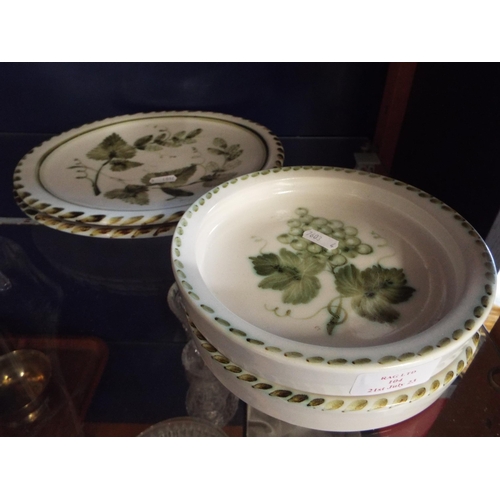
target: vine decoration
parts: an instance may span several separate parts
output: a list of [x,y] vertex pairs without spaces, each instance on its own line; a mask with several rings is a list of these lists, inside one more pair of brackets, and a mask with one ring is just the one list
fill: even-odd
[[[234,177],[233,171],[241,164],[240,156],[244,153],[239,144],[228,144],[226,140],[220,137],[213,138],[212,147],[205,148],[208,155],[221,157],[219,161],[211,160],[206,162],[204,155],[193,144],[197,143],[197,138],[203,131],[200,127],[189,132],[183,131],[172,133],[167,129],[162,129],[159,134],[143,136],[134,141],[133,145],[129,144],[117,133],[110,134],[86,154],[86,158],[101,163],[97,166],[84,163],[76,157],[73,164],[66,168],[75,170],[77,179],[86,180],[90,183],[94,196],[102,195],[109,199],[118,199],[131,204],[146,205],[150,203],[149,192],[154,189],[159,189],[171,198],[194,196],[194,192],[188,188],[200,183],[205,187],[213,187]],[[198,159],[200,163],[192,163],[179,169],[150,172],[143,176],[135,183],[129,183],[124,179],[110,173],[118,173],[146,165],[142,162],[132,160],[139,151],[157,153],[165,148],[179,148],[187,145],[192,148],[192,156]],[[104,175],[122,186],[102,193],[99,181]],[[192,180],[199,169],[203,171],[199,180]]]
[[[307,304],[317,297],[321,288],[320,275],[325,272],[329,274],[339,295],[333,298],[321,310],[326,309],[329,315],[326,327],[327,334],[332,335],[336,327],[346,322],[349,317],[344,303],[349,300],[351,307],[356,314],[372,322],[385,323],[393,323],[400,317],[400,313],[394,306],[409,300],[416,290],[408,284],[403,269],[383,267],[380,262],[363,270],[349,262],[359,255],[373,254],[373,247],[363,242],[358,236],[357,228],[345,225],[343,221],[311,216],[308,209],[301,207],[295,210],[297,217],[288,221],[289,231],[276,237],[279,242],[290,246],[295,252],[283,247],[277,253],[263,253],[250,257],[255,273],[263,278],[258,284],[259,288],[280,291],[283,304]],[[339,245],[333,249],[328,249],[303,237],[304,232],[313,229],[336,240]],[[290,315],[290,311],[280,315],[277,308],[269,309],[281,317]]]

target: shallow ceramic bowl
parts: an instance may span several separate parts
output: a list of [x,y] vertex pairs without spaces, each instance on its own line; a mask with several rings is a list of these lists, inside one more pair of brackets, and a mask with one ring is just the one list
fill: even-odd
[[369,390],[388,388],[380,380],[398,377],[403,371],[413,374],[404,380],[405,386],[423,383],[439,372],[455,358],[484,322],[493,304],[496,284],[496,272],[490,252],[477,232],[453,209],[421,190],[390,178],[347,169],[323,167],[288,167],[245,175],[212,189],[188,209],[177,226],[172,245],[173,268],[185,308],[194,324],[218,350],[244,369],[273,383],[286,384],[299,390],[338,395],[366,395]]
[[469,365],[475,354],[480,341],[480,336],[477,332],[462,348],[453,361],[422,384],[393,391],[362,396],[344,396],[309,393],[267,381],[241,368],[214,348],[197,329],[193,327],[192,332],[202,358],[213,373],[231,392],[251,406],[271,416],[294,425],[325,431],[344,432],[362,431],[384,427],[401,422],[416,415],[434,403]]
[[129,226],[105,226],[97,224],[75,222],[66,220],[62,218],[54,217],[34,209],[25,204],[22,200],[16,197],[17,203],[30,218],[41,225],[69,234],[90,236],[94,239],[98,238],[115,239],[141,239],[172,235],[177,224],[180,219],[182,212],[174,214],[165,222],[161,224],[152,224]]
[[13,182],[14,196],[21,209],[30,217],[43,224],[65,232],[92,237],[153,237],[171,235],[180,215],[200,196],[221,182],[259,169],[282,166],[284,157],[280,141],[266,127],[242,118],[218,113],[187,111],[144,113],[114,117],[81,126],[54,137],[35,148],[23,157],[14,171]]
[[0,357],[0,421],[9,422],[20,422],[25,419],[40,406],[45,396],[52,375],[51,363],[47,356],[40,351],[27,349],[22,349],[11,352]]

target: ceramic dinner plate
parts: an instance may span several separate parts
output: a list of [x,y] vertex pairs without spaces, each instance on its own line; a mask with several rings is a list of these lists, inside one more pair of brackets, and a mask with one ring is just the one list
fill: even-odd
[[[361,394],[378,381],[381,370],[390,375],[403,368],[418,368],[417,382],[430,377],[447,360],[454,357],[481,326],[494,302],[496,273],[490,253],[478,233],[452,208],[419,189],[390,178],[347,169],[322,167],[288,167],[245,175],[217,187],[200,198],[182,217],[173,239],[172,255],[174,271],[187,312],[198,329],[222,352],[244,368],[272,382],[287,383],[298,389],[328,393]],[[342,374],[341,388],[333,373]]]
[[174,214],[161,224],[146,224],[141,226],[137,225],[128,226],[124,225],[111,226],[66,220],[62,218],[54,217],[38,211],[26,205],[20,201],[19,205],[30,218],[43,226],[49,227],[65,233],[77,235],[83,235],[96,238],[123,239],[128,239],[149,238],[161,236],[171,236],[183,212]]
[[177,217],[201,195],[215,186],[243,174],[282,165],[284,154],[278,139],[265,127],[244,119],[216,113],[186,111],[150,113],[116,117],[86,125],[59,135],[37,147],[20,161],[14,173],[14,192],[16,199],[22,200],[21,208],[31,217],[36,213],[73,222],[111,227],[156,225],[168,222]]

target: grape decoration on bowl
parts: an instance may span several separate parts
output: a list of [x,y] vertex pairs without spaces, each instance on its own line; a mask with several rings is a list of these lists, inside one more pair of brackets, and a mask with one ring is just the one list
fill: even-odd
[[[288,232],[277,236],[278,241],[292,248],[281,248],[278,253],[261,253],[250,258],[257,275],[265,277],[257,284],[260,288],[282,291],[282,302],[286,304],[306,304],[312,301],[319,293],[321,286],[319,275],[325,271],[332,275],[339,295],[335,297],[325,306],[330,316],[326,328],[328,334],[332,334],[336,326],[346,322],[348,315],[343,303],[347,299],[351,298],[351,307],[360,316],[370,321],[381,323],[392,323],[398,319],[400,315],[393,305],[408,301],[416,290],[408,285],[403,269],[383,267],[380,263],[361,270],[349,261],[360,255],[367,255],[373,253],[374,249],[359,238],[357,228],[346,225],[340,220],[330,220],[310,214],[308,208],[300,207],[295,210],[296,218],[288,220]],[[325,238],[329,244],[318,244],[311,238],[303,237],[312,230],[318,239]]]

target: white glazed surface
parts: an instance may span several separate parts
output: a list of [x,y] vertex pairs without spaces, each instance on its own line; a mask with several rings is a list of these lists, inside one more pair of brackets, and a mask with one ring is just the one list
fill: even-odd
[[[287,382],[298,388],[344,394],[352,385],[352,380],[361,373],[415,367],[434,361],[437,371],[449,362],[481,326],[493,304],[496,274],[490,253],[482,240],[469,224],[449,207],[422,191],[392,179],[345,169],[321,167],[292,167],[251,174],[221,185],[197,201],[181,219],[173,239],[172,254],[174,272],[188,314],[203,334],[235,362],[268,380],[279,383]],[[277,253],[280,244],[276,239],[296,211],[296,207],[305,207],[316,216],[344,221],[346,226],[354,226],[360,239],[375,250],[369,255],[358,255],[352,261],[360,270],[372,265],[382,265],[386,269],[403,269],[408,283],[415,291],[410,298],[394,305],[401,317],[391,324],[369,321],[355,313],[347,300],[343,301],[349,320],[337,326],[330,336],[325,330],[327,310],[324,306],[338,292],[333,289],[333,281],[326,271],[320,274],[322,287],[319,294],[307,304],[282,304],[279,291],[259,287],[260,277],[252,269],[250,257],[265,253]]]
[[18,200],[19,205],[26,213],[30,215],[31,219],[43,226],[58,230],[58,231],[74,235],[83,235],[95,238],[122,239],[134,239],[172,236],[176,226],[182,215],[182,212],[172,215],[168,220],[161,224],[147,224],[143,226],[108,226],[97,224],[74,222],[50,216],[25,205],[22,201]]
[[359,384],[361,378],[373,380],[373,384],[382,377],[392,377],[404,372],[412,372],[426,380],[436,375],[456,359],[464,351],[464,345],[468,345],[471,341],[456,343],[453,350],[447,350],[439,357],[430,360],[425,357],[412,358],[406,362],[390,363],[385,365],[377,364],[323,364],[312,361],[308,362],[302,358],[284,355],[277,356],[275,352],[264,351],[256,357],[254,347],[261,347],[255,345],[232,342],[223,335],[215,335],[216,329],[205,330],[198,327],[196,309],[192,309],[192,314],[187,313],[192,327],[196,328],[215,348],[244,369],[261,378],[273,383],[292,386],[298,390],[323,394],[331,394],[349,396]]
[[16,199],[21,200],[20,207],[31,217],[38,212],[70,221],[110,226],[128,226],[164,223],[181,213],[201,195],[220,182],[248,172],[282,165],[284,156],[281,144],[265,127],[241,118],[217,113],[181,111],[138,114],[111,118],[83,126],[55,137],[37,147],[20,161],[14,173],[14,191]]
[[362,397],[331,396],[319,394],[311,394],[276,385],[242,371],[227,358],[205,341],[203,335],[193,329],[193,336],[203,359],[212,372],[231,392],[251,406],[273,417],[291,424],[318,430],[338,432],[351,432],[375,429],[399,423],[418,414],[436,401],[470,363],[474,356],[480,339],[476,337],[467,343],[453,362],[437,373],[425,384],[392,392]]

